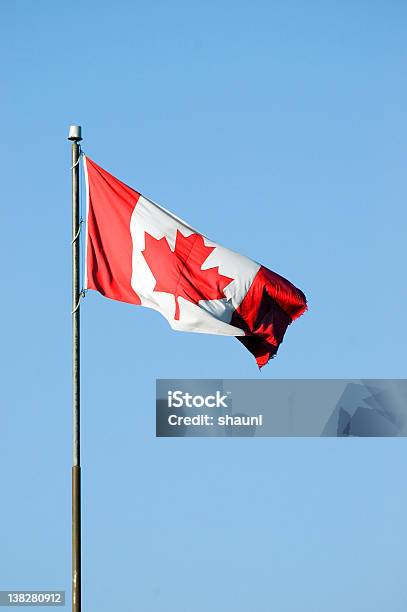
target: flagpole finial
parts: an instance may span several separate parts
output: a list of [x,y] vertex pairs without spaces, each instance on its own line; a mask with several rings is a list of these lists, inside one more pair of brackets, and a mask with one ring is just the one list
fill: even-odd
[[77,125],[71,125],[69,128],[69,134],[68,139],[74,141],[78,141],[82,140],[81,130],[81,126]]

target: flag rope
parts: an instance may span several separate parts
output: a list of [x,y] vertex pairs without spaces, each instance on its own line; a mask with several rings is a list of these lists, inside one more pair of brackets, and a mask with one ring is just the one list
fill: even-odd
[[83,154],[84,156],[84,152],[79,143],[78,148],[79,146],[79,152],[78,159],[75,164],[70,167],[71,172],[79,163],[82,156]]
[[[71,244],[72,246],[81,236],[82,226],[84,222],[83,215],[82,216],[83,211],[82,204],[83,199],[81,193],[79,193],[80,207],[80,217],[78,230],[74,238],[72,239]],[[78,310],[80,306],[81,302],[86,296],[86,290],[82,287],[81,291],[80,289],[79,297],[78,301],[73,311],[71,311],[71,315],[74,315]],[[73,164],[70,168],[71,171],[78,165],[81,159],[85,154],[83,150],[79,144],[79,153],[78,158],[75,164]]]
[[80,291],[79,298],[77,304],[75,308],[71,313],[71,315],[75,314],[77,311],[81,303],[82,299],[84,299],[86,296],[86,291],[87,290],[83,289]]
[[79,228],[76,235],[71,242],[71,246],[72,245],[75,243],[79,236],[80,235],[83,221],[83,218],[81,218],[79,222]]

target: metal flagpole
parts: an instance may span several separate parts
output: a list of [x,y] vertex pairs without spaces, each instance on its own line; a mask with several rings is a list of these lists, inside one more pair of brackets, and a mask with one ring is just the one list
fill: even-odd
[[73,451],[72,474],[72,612],[81,612],[81,492],[80,469],[80,299],[81,295],[80,280],[80,238],[79,171],[80,147],[79,143],[82,139],[80,126],[70,126],[68,139],[72,141],[72,273],[72,420],[72,437]]

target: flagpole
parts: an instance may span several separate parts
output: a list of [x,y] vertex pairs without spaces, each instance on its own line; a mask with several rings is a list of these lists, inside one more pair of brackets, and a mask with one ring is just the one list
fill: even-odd
[[79,168],[81,132],[81,126],[70,126],[68,139],[72,141],[72,273],[72,448],[73,452],[72,469],[72,612],[81,612],[81,489],[80,466],[80,297],[81,293],[80,282],[80,242],[79,238],[80,228],[79,183]]

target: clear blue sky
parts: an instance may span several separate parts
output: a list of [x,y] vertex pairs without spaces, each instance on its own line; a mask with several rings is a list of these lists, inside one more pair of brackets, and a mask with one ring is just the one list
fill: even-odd
[[0,30],[1,57],[2,277],[1,432],[0,589],[70,589],[70,150],[66,139],[69,123],[82,123],[85,151],[109,171],[179,215],[212,238],[259,261],[290,279],[308,294],[310,311],[290,328],[277,358],[259,374],[253,359],[235,339],[174,333],[157,313],[88,294],[83,309],[83,546],[84,611],[203,612],[327,612],[405,612],[406,604],[407,529],[406,440],[317,439],[155,439],[154,393],[156,377],[276,378],[283,377],[406,377],[406,277],[405,270],[407,5],[401,1],[311,1],[36,2],[4,0]]

